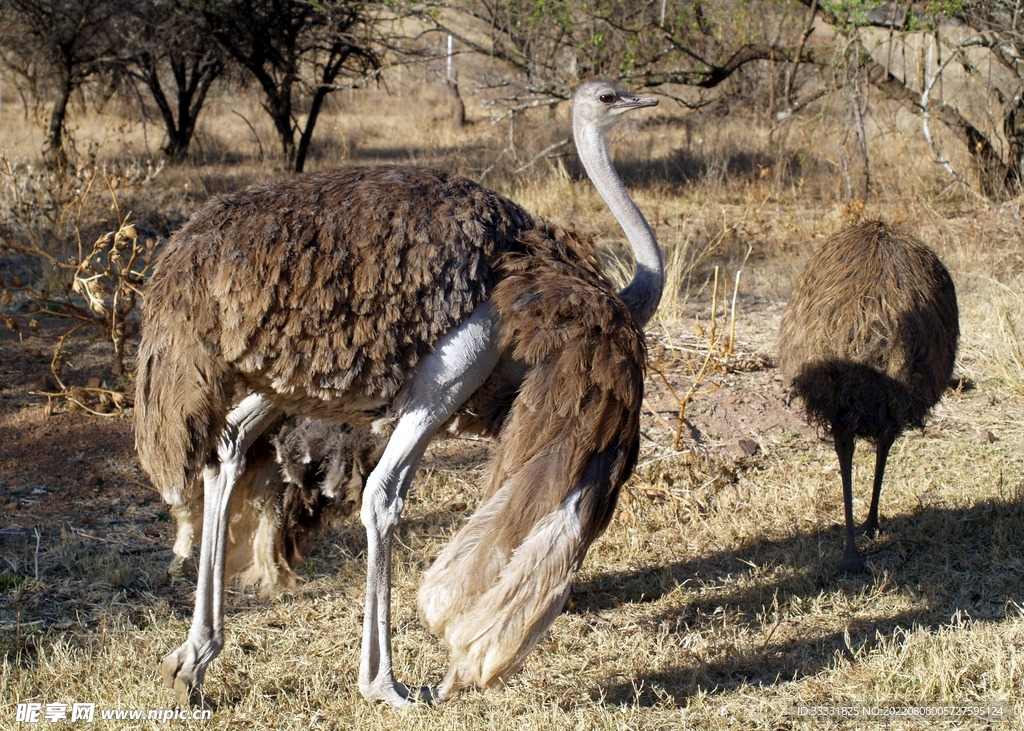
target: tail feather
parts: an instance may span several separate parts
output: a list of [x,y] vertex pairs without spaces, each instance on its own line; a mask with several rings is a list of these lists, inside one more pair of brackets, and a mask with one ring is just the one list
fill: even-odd
[[573,573],[578,566],[581,530],[578,512],[580,492],[571,493],[559,508],[541,519],[503,567],[496,581],[459,620],[448,627],[446,639],[452,650],[453,662],[442,685],[445,696],[471,682],[487,685],[508,679],[522,664],[526,656],[557,616],[568,597]]
[[500,433],[481,507],[428,571],[419,593],[420,618],[431,631],[445,636],[452,651],[452,671],[442,692],[451,692],[468,683],[488,685],[513,673],[564,605],[573,574],[591,544],[609,523],[620,487],[634,467],[639,445],[639,418],[645,357],[643,336],[625,306],[599,272],[584,246],[567,232],[552,228],[523,236],[527,254],[509,255],[499,264],[503,277],[491,298],[501,321],[503,346],[530,368]]
[[[500,563],[488,589],[474,598],[457,617],[445,626],[445,638],[451,650],[452,664],[440,689],[443,697],[471,683],[487,686],[506,681],[520,668],[528,654],[555,620],[568,598],[574,574],[581,564],[590,545],[610,520],[619,488],[635,458],[635,452],[614,447],[592,457],[581,480],[556,509],[540,518],[507,560]],[[490,504],[522,487],[511,480],[481,509],[492,513],[487,527],[497,531],[509,515],[489,510]]]
[[[449,619],[465,610],[476,594],[470,593],[469,588],[485,585],[490,578],[499,574],[507,559],[504,550],[491,542],[490,535],[506,514],[510,489],[500,491],[481,505],[455,539],[442,552],[427,573],[418,594],[418,607],[421,624],[434,634],[444,637]],[[468,572],[475,569],[479,576],[469,576]]]

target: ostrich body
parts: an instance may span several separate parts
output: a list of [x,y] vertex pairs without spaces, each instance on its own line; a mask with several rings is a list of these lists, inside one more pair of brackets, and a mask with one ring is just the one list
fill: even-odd
[[801,274],[782,318],[779,342],[779,365],[793,392],[802,399],[809,421],[832,435],[839,460],[844,497],[846,545],[839,569],[850,572],[863,571],[864,563],[855,543],[851,476],[855,439],[859,437],[876,443],[876,461],[870,510],[862,529],[871,536],[879,529],[878,504],[887,457],[895,438],[908,427],[921,427],[931,408],[939,401],[952,375],[959,332],[957,304],[953,279],[933,251],[916,239],[881,222],[873,221],[853,226],[831,237],[812,257]]
[[[486,686],[514,672],[563,606],[574,571],[609,519],[620,487],[636,463],[645,350],[641,328],[657,307],[663,282],[661,253],[653,233],[615,174],[604,137],[623,112],[657,103],[597,81],[582,85],[574,96],[574,133],[588,173],[624,228],[637,260],[637,274],[620,298],[601,273],[592,247],[569,231],[535,220],[517,205],[463,178],[438,170],[404,166],[358,167],[298,177],[211,200],[172,238],[155,269],[147,294],[136,393],[136,440],[141,462],[170,504],[189,505],[201,479],[204,507],[195,612],[187,641],[162,660],[161,673],[183,703],[198,702],[205,669],[223,646],[223,597],[231,495],[249,468],[245,457],[260,438],[277,430],[282,413],[373,431],[387,442],[362,491],[360,517],[367,530],[367,588],[359,676],[362,695],[403,707],[417,699],[445,698],[470,682]],[[440,687],[411,692],[393,676],[390,641],[391,540],[412,477],[431,437],[441,428],[499,434],[482,507],[430,570],[419,596],[422,618],[449,642],[453,665]]]

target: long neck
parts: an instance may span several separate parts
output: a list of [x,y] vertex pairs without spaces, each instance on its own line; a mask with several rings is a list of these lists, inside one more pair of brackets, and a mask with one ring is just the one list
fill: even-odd
[[630,284],[618,294],[630,310],[639,326],[643,327],[653,315],[659,304],[664,284],[664,267],[663,254],[652,229],[639,209],[628,194],[612,163],[608,150],[604,133],[593,125],[574,120],[574,135],[577,149],[588,175],[622,228],[632,248],[636,263],[635,275]]

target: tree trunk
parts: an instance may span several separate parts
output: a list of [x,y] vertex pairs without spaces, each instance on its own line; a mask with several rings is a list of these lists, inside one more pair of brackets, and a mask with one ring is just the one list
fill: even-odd
[[446,89],[451,111],[450,121],[453,128],[460,129],[464,127],[466,122],[465,113],[465,106],[461,96],[456,75],[454,78],[446,80]]
[[263,107],[271,117],[280,140],[283,159],[286,167],[294,167],[296,149],[292,119],[291,85],[283,82],[279,88],[268,74],[256,74],[267,97]]
[[215,79],[219,76],[223,68],[219,60],[193,59],[188,77],[178,83],[178,119],[175,149],[169,153],[173,162],[181,162],[187,154],[206,95]]
[[1009,144],[1008,167],[1004,179],[1004,184],[1010,196],[1019,195],[1022,191],[1022,172],[1024,172],[1024,101],[1021,94],[1017,94],[1014,98],[1007,103],[1007,110],[1004,116],[1004,133]]
[[335,40],[330,49],[327,60],[322,68],[320,81],[311,103],[310,110],[300,140],[295,161],[295,172],[302,172],[311,142],[313,131],[324,101],[329,93],[335,90],[333,86],[338,76],[355,50],[346,39],[340,38]]
[[848,199],[866,201],[869,193],[870,185],[870,169],[866,133],[863,116],[862,92],[859,80],[855,80],[847,89],[844,95],[848,97],[848,112],[845,124],[843,147],[843,164],[846,181]]
[[159,110],[163,120],[168,140],[163,150],[172,163],[176,163],[182,160],[187,149],[187,143],[183,148],[173,111],[162,88],[155,60],[150,56],[143,61],[145,72],[144,81]]
[[315,125],[324,100],[329,90],[322,86],[317,91],[312,100],[310,109],[305,126],[302,133],[296,153],[294,169],[297,174],[303,172],[305,160],[306,159]]
[[50,167],[62,172],[67,169],[68,159],[67,153],[64,148],[63,135],[69,100],[73,89],[69,71],[62,70],[58,83],[58,87],[50,117],[46,145],[44,152],[44,162]]

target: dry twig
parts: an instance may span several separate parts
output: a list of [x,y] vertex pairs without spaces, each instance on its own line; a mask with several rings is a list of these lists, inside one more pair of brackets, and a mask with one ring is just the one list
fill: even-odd
[[[728,336],[719,332],[718,314],[719,300],[719,268],[715,267],[713,285],[710,324],[706,329],[698,323],[695,327],[695,339],[693,348],[682,348],[673,344],[670,336],[666,332],[664,345],[666,351],[672,354],[669,360],[656,360],[651,363],[651,368],[659,377],[678,406],[678,412],[673,443],[673,449],[677,452],[681,451],[683,428],[687,421],[685,413],[688,405],[695,396],[715,392],[721,385],[708,380],[712,374],[726,372],[728,363],[734,354],[736,307],[741,269],[737,272],[726,331]],[[682,352],[686,358],[686,366],[691,382],[686,392],[681,397],[672,386],[664,371],[676,365]],[[726,291],[724,281],[721,286],[723,302]]]

